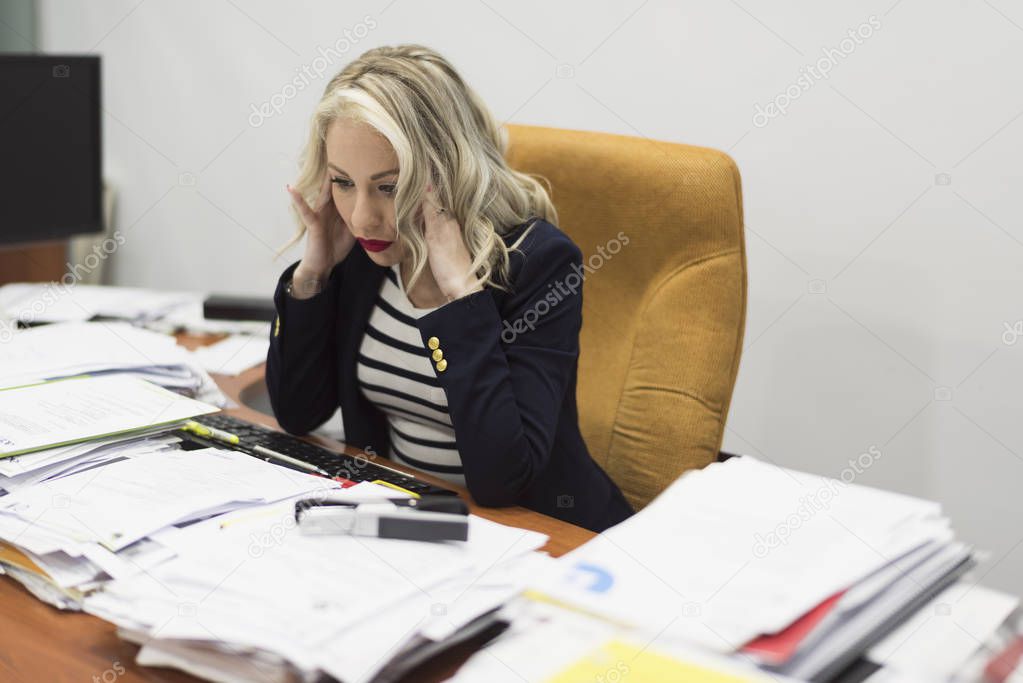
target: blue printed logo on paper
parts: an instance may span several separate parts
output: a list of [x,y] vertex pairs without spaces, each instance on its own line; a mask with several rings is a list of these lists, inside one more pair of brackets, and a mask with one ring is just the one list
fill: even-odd
[[608,591],[614,583],[614,579],[610,572],[600,566],[584,562],[578,562],[574,567],[574,572],[570,575],[569,581],[573,583],[582,584],[586,591],[596,593],[604,593]]

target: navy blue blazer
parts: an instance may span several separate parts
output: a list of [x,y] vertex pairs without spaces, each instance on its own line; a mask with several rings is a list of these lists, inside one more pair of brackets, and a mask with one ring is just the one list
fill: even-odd
[[[468,491],[481,506],[520,505],[598,532],[621,521],[634,512],[617,486],[591,457],[579,431],[576,398],[578,342],[582,318],[581,251],[563,231],[545,220],[535,218],[510,230],[503,238],[509,247],[532,222],[536,225],[510,258],[511,293],[490,287],[454,300],[418,318],[423,355],[429,357],[431,337],[447,361],[446,369],[435,372],[446,396]],[[319,426],[341,407],[346,443],[386,458],[390,452],[387,419],[357,388],[356,367],[359,347],[387,268],[375,265],[358,245],[332,270],[323,291],[308,299],[297,300],[282,291],[299,262],[292,263],[281,275],[274,296],[277,315],[268,354],[265,377],[273,410],[281,427],[292,434],[305,434]]]

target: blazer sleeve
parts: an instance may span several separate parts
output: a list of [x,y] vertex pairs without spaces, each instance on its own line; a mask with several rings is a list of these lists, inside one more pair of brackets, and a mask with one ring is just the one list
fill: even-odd
[[285,431],[295,434],[305,434],[321,425],[331,416],[338,406],[336,324],[338,293],[343,275],[339,264],[333,268],[323,291],[307,299],[295,299],[284,292],[284,287],[291,278],[299,260],[287,268],[279,278],[273,298],[277,314],[270,333],[270,344],[267,357],[265,375],[269,398],[276,420]]
[[574,292],[564,287],[573,272],[581,285],[577,268],[581,261],[581,250],[567,237],[544,240],[526,253],[508,301],[506,317],[503,321],[492,293],[487,288],[448,303],[417,319],[423,343],[429,350],[432,337],[448,365],[436,373],[446,395],[468,489],[477,503],[487,506],[512,505],[547,468],[565,394],[577,371],[578,337],[581,326],[582,291],[580,286]]

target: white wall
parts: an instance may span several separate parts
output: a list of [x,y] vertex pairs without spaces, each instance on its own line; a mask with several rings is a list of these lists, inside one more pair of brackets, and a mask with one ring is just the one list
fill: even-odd
[[[40,4],[41,45],[48,51],[98,51],[104,58],[106,173],[121,191],[116,224],[128,239],[113,261],[114,283],[270,294],[278,272],[298,254],[273,262],[271,252],[291,235],[284,183],[292,179],[309,112],[329,76],[365,48],[384,43],[422,42],[447,55],[504,120],[614,132],[728,149],[743,174],[750,269],[750,299],[746,346],[725,447],[836,477],[849,460],[875,446],[883,455],[856,480],[940,500],[963,537],[992,552],[984,582],[1023,594],[1023,421],[1020,409],[1023,343],[1003,343],[1004,326],[1023,319],[1023,222],[1018,188],[1023,177],[1023,7],[1008,0],[836,2],[504,2],[422,3],[210,1],[89,2],[46,0]],[[249,125],[251,105],[266,101],[347,30],[363,37],[320,78],[259,127]],[[792,85],[800,91],[782,116],[754,121],[757,104],[764,106]],[[826,80],[800,72],[821,58],[826,47],[842,50]],[[556,78],[558,64],[573,65],[573,77]],[[841,41],[863,24],[867,39]]]

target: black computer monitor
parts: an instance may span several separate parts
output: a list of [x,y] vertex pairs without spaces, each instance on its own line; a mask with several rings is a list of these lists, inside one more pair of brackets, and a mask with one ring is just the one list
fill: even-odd
[[96,233],[103,230],[100,61],[98,56],[75,56],[24,54],[2,54],[0,58],[0,163],[4,164],[0,178],[0,243],[21,243],[57,239],[84,233]]

